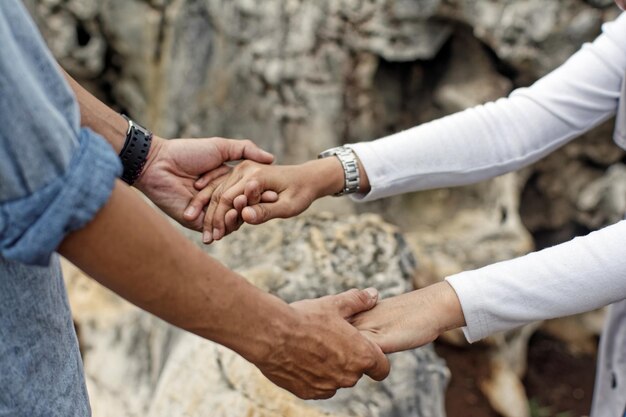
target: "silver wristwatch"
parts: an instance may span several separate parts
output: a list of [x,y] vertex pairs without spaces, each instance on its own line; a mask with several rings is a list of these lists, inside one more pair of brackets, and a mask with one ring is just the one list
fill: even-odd
[[347,146],[341,146],[329,149],[322,152],[318,155],[318,158],[323,158],[331,156],[336,156],[342,164],[344,172],[345,181],[343,190],[333,195],[336,196],[340,196],[355,193],[359,191],[360,178],[359,171],[358,160],[353,150]]

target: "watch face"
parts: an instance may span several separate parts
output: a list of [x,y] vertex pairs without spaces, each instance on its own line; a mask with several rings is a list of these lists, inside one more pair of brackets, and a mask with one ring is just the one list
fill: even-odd
[[323,158],[335,155],[343,148],[341,147],[335,147],[322,151],[318,156],[318,158]]

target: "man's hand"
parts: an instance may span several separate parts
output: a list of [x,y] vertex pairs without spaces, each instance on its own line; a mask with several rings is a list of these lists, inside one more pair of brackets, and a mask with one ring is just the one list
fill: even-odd
[[335,193],[343,188],[343,169],[337,158],[324,158],[299,165],[285,166],[268,166],[249,161],[245,161],[235,167],[226,180],[209,183],[213,179],[208,175],[199,179],[195,185],[200,190],[190,203],[194,210],[207,205],[204,219],[204,243],[211,243],[238,229],[242,221],[251,224],[260,224],[275,218],[287,218],[295,216],[303,212],[318,198]]
[[[249,140],[235,140],[219,138],[197,139],[181,139],[167,140],[154,136],[146,164],[141,176],[135,183],[136,187],[151,199],[163,211],[183,225],[194,230],[202,231],[202,207],[185,212],[185,208],[197,192],[193,184],[201,175],[209,182],[217,179],[228,172],[228,167],[224,166],[224,162],[247,159],[266,164],[273,162],[273,156],[259,148]],[[87,91],[68,75],[64,72],[67,80],[75,94],[80,105],[81,117],[81,125],[90,128],[104,137],[119,155],[124,145],[128,126],[127,120],[107,106]]]
[[332,397],[339,388],[353,387],[364,373],[376,380],[383,380],[389,374],[389,362],[378,346],[361,335],[345,320],[360,312],[368,310],[376,305],[378,294],[375,289],[351,290],[338,295],[324,297],[319,299],[301,301],[290,304],[294,311],[296,320],[283,329],[283,337],[279,336],[269,355],[253,361],[268,379],[303,399],[324,399]]
[[374,309],[355,316],[349,321],[366,336],[380,346],[385,353],[391,353],[411,349],[422,346],[433,341],[442,333],[451,329],[464,326],[465,321],[459,300],[453,288],[446,282],[442,282],[385,300],[380,301]]
[[194,183],[201,175],[207,183],[214,181],[220,181],[220,177],[229,172],[230,168],[224,165],[225,162],[246,159],[269,165],[273,160],[273,156],[259,148],[252,142],[248,140],[238,140],[219,138],[191,139],[180,139],[166,140],[155,136],[150,151],[147,162],[140,177],[134,185],[139,189],[167,214],[183,225],[191,229],[201,231],[203,219],[202,215],[202,207],[192,206],[188,207],[189,203],[197,193]]

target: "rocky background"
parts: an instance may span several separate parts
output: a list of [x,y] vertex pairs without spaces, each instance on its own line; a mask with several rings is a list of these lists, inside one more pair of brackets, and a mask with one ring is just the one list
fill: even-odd
[[[602,24],[619,14],[612,0],[143,0],[26,0],[54,54],[68,71],[103,100],[164,136],[222,136],[252,139],[275,154],[280,163],[297,163],[314,157],[320,150],[343,143],[373,139],[508,94],[513,88],[528,85],[567,59],[581,44],[596,37]],[[232,265],[260,285],[290,300],[337,291],[349,285],[377,283],[390,294],[436,281],[449,274],[476,267],[570,239],[620,219],[626,208],[626,155],[611,142],[611,121],[527,169],[473,186],[416,193],[358,206],[346,199],[327,199],[316,204],[308,213],[335,213],[277,223],[240,232],[258,244],[250,246],[237,234],[209,250],[226,263],[243,255],[241,262]],[[180,333],[122,303],[72,272],[70,285],[90,383],[95,415],[282,416],[443,416],[443,394],[449,373],[430,347],[396,357],[399,363],[389,382],[378,386],[367,383],[329,403],[304,404],[268,386],[227,351]],[[467,347],[459,331],[442,338],[469,359],[457,366],[459,376],[472,358],[481,375],[468,375],[489,408],[480,415],[528,416],[552,414],[529,400],[522,378],[526,375],[529,339],[540,323]],[[540,331],[564,342],[567,352],[593,354],[602,320],[602,312],[544,324]],[[333,270],[333,256],[354,266],[354,274]],[[251,270],[252,259],[275,259],[259,270]],[[571,390],[570,394],[587,404],[592,392]],[[79,304],[84,290],[90,295],[88,304]],[[375,257],[365,259],[359,249]],[[336,235],[344,227],[353,231]]]

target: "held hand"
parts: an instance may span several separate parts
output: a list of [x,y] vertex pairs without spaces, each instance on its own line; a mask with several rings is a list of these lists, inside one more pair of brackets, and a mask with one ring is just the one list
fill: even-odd
[[453,288],[446,282],[441,282],[425,288],[380,301],[374,309],[357,315],[349,321],[363,334],[378,345],[386,353],[390,353],[417,348],[433,341],[442,333],[451,329],[464,326],[465,322],[459,301]]
[[389,374],[389,362],[378,346],[361,335],[346,320],[355,314],[370,309],[376,305],[378,296],[375,289],[362,290],[351,290],[338,295],[323,297],[319,299],[295,302],[290,306],[295,310],[296,322],[284,331],[284,336],[277,341],[269,357],[255,363],[268,379],[303,399],[324,399],[332,397],[339,388],[351,387],[355,385],[364,373],[376,380],[383,380]]
[[208,182],[217,180],[224,175],[229,172],[229,168],[223,164],[228,161],[248,159],[263,163],[270,163],[274,160],[272,155],[262,150],[250,141],[219,138],[191,139],[180,139],[166,140],[155,136],[150,151],[146,165],[135,186],[139,189],[167,214],[186,227],[198,231],[202,231],[202,208],[192,211],[186,211],[188,204],[197,193],[194,183],[201,175]]
[[260,224],[275,218],[287,218],[295,216],[303,212],[317,199],[323,196],[335,193],[343,187],[343,169],[336,158],[321,159],[294,166],[266,166],[248,161],[244,161],[235,168],[226,181],[206,186],[209,182],[208,178],[200,178],[196,184],[197,188],[203,188],[189,204],[196,210],[208,204],[204,222],[204,242],[209,243],[237,230],[242,221],[251,224]]

